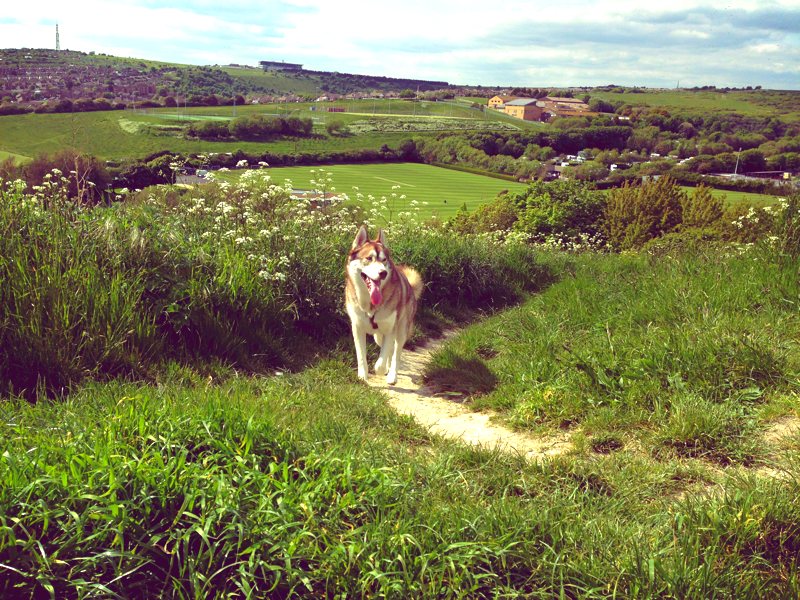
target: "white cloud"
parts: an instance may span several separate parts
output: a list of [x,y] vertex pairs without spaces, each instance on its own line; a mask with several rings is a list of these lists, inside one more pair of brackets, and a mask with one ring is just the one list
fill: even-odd
[[[454,83],[530,85],[566,85],[610,82],[651,85],[678,79],[720,85],[760,84],[799,88],[800,40],[797,35],[800,6],[799,0],[733,0],[723,3],[698,0],[674,0],[662,8],[643,8],[639,0],[562,0],[556,4],[539,0],[508,0],[492,3],[481,0],[408,0],[404,2],[341,0],[233,0],[223,3],[211,0],[184,0],[166,5],[154,0],[123,0],[112,5],[98,0],[78,0],[68,3],[44,0],[35,4],[7,3],[0,18],[0,39],[4,47],[54,47],[56,22],[60,23],[62,48],[199,64],[250,63],[268,59],[300,62],[313,69],[444,80]],[[761,72],[775,83],[750,81]],[[780,53],[782,66],[763,60]]]

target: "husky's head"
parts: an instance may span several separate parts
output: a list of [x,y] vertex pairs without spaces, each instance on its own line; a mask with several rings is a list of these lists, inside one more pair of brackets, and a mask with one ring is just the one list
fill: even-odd
[[359,230],[354,240],[349,254],[348,271],[355,285],[359,285],[359,279],[366,288],[369,294],[372,305],[377,306],[383,301],[382,288],[391,273],[392,265],[383,230],[379,230],[376,239],[370,241],[366,230],[363,225]]

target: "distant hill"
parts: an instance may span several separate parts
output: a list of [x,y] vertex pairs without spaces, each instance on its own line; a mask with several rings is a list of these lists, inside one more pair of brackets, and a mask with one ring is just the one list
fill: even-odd
[[104,109],[115,105],[148,102],[169,104],[168,98],[180,103],[197,104],[212,104],[239,96],[245,99],[267,100],[290,95],[308,98],[326,94],[351,94],[398,93],[407,89],[425,91],[448,88],[447,82],[304,70],[288,73],[266,72],[259,68],[239,65],[219,66],[194,66],[81,52],[23,48],[0,50],[0,100],[7,110],[10,105],[36,106],[46,103],[53,109],[59,102],[83,100],[100,101],[97,106]]

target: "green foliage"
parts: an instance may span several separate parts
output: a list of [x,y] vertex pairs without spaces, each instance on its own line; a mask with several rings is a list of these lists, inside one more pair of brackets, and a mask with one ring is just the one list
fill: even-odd
[[534,262],[532,248],[520,243],[494,244],[479,236],[468,236],[445,229],[422,228],[414,223],[398,228],[398,234],[389,240],[395,257],[402,257],[401,262],[413,265],[420,273],[425,284],[423,304],[456,319],[464,311],[493,310],[506,306],[523,298],[526,292],[537,290],[549,280],[549,272],[538,267]]
[[778,220],[777,229],[778,245],[781,256],[790,266],[793,262],[795,267],[800,270],[800,230],[800,193],[795,193],[787,199],[781,206],[782,210]]
[[682,210],[681,228],[702,228],[711,227],[717,223],[723,216],[725,203],[724,199],[713,195],[711,188],[702,185],[695,188],[692,192],[685,195],[683,199]]
[[326,125],[326,130],[329,135],[345,135],[349,133],[349,129],[343,121],[339,120],[331,120]]
[[599,181],[605,179],[610,173],[609,169],[604,165],[596,161],[587,161],[575,167],[570,167],[566,174],[580,181]]
[[673,231],[682,221],[682,207],[686,200],[686,193],[668,177],[662,177],[657,180],[645,182],[640,185],[633,185],[627,182],[620,188],[613,189],[609,192],[604,218],[604,232],[610,245],[617,250],[626,250],[638,248],[648,241]]
[[466,210],[461,210],[451,219],[446,224],[456,232],[468,234],[511,231],[518,219],[517,206],[512,194],[502,193],[493,200],[477,207],[474,212],[470,213]]
[[68,198],[77,200],[83,203],[94,203],[100,201],[110,182],[111,178],[104,165],[94,157],[88,156],[74,150],[66,149],[51,155],[40,155],[36,157],[22,169],[24,178],[30,187],[40,186],[53,175],[53,170],[57,170],[58,178],[63,177]]
[[515,200],[518,213],[518,220],[514,225],[515,229],[524,233],[537,242],[549,237],[565,240],[572,240],[583,236],[594,237],[600,232],[599,227],[605,203],[604,197],[589,184],[567,180],[548,182],[534,181],[525,193],[518,195]]
[[247,141],[266,140],[276,136],[306,136],[310,134],[313,126],[311,119],[294,117],[265,117],[261,115],[249,115],[233,119],[229,122],[211,121],[202,121],[190,124],[187,128],[187,135],[204,139],[221,139],[230,137],[234,139]]

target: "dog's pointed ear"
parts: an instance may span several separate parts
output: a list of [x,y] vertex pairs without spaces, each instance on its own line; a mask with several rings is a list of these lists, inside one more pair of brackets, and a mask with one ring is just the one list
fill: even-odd
[[366,228],[362,225],[359,230],[354,240],[351,249],[351,252],[361,246],[368,241],[368,234]]
[[379,229],[377,237],[375,241],[376,241],[385,247],[387,246],[387,242],[385,233],[383,229]]

